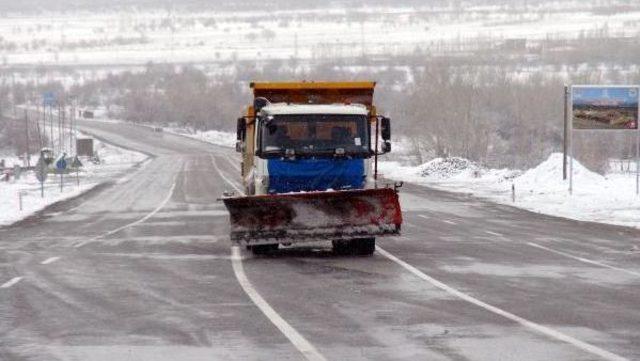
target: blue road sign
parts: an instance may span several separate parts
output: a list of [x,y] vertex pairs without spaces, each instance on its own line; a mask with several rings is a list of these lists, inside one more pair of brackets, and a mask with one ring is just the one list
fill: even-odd
[[45,92],[44,92],[42,96],[44,105],[48,105],[50,106],[55,104],[56,100],[55,94],[53,92],[49,91]]
[[64,157],[65,156],[61,156],[56,162],[56,169],[60,171],[65,170],[67,167],[67,163]]

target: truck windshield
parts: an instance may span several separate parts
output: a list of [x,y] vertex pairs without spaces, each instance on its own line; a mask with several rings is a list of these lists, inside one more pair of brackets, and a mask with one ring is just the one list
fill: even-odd
[[262,151],[266,155],[281,155],[288,149],[294,150],[297,155],[303,154],[308,155],[335,154],[337,149],[343,150],[345,155],[369,155],[368,121],[366,115],[312,114],[297,114],[295,115],[277,115],[268,121],[263,123],[261,138]]

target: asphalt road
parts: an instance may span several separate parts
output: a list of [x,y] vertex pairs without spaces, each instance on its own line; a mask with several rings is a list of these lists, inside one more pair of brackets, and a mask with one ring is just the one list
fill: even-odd
[[90,128],[95,135],[125,147],[153,154],[154,158],[129,176],[0,231],[0,360],[493,360],[640,360],[640,231],[542,216],[460,195],[407,185],[401,189],[405,223],[402,237],[379,239],[377,253],[371,257],[340,257],[332,254],[329,243],[282,249],[270,257],[257,257],[229,246],[226,210],[216,198],[239,184],[238,156],[231,150],[130,125],[95,123]]

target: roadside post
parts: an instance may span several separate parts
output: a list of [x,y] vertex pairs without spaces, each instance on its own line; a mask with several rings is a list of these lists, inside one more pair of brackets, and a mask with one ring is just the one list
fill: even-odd
[[55,165],[57,170],[60,175],[60,190],[62,193],[64,183],[63,176],[64,172],[67,167],[67,163],[65,159],[66,153],[63,152],[59,157],[56,162]]
[[18,190],[19,206],[19,210],[22,211],[23,211],[23,196],[25,195],[25,191],[21,190],[19,192]]
[[568,141],[569,123],[569,88],[566,84],[564,87],[564,113],[563,136],[563,180],[567,180],[567,159],[568,145],[569,139]]
[[20,179],[22,171],[22,167],[20,165],[16,164],[15,163],[13,172],[14,178],[16,181]]
[[48,166],[44,158],[41,153],[41,155],[36,165],[35,174],[36,172],[36,177],[40,183],[41,187],[41,197],[44,198],[44,183],[47,177],[48,173]]

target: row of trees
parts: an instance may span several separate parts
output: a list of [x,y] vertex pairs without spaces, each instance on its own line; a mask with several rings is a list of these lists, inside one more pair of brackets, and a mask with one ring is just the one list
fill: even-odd
[[[149,123],[185,125],[200,129],[234,130],[234,120],[250,100],[248,82],[264,80],[352,80],[373,79],[378,81],[377,104],[394,119],[394,134],[408,138],[415,159],[426,161],[432,157],[461,156],[492,167],[526,168],[535,165],[551,153],[562,150],[563,84],[640,83],[640,71],[628,67],[621,71],[611,70],[615,66],[581,62],[580,59],[558,58],[568,64],[550,74],[545,72],[547,61],[533,66],[529,73],[519,73],[521,64],[509,49],[504,54],[476,52],[467,57],[448,55],[435,57],[419,53],[392,58],[334,59],[320,59],[314,62],[296,60],[286,61],[237,62],[221,64],[224,68],[209,65],[200,67],[149,64],[143,71],[119,73],[68,88],[57,82],[17,84],[11,91],[17,103],[33,101],[45,90],[77,98],[79,103],[90,106],[106,105],[112,116]],[[580,133],[575,136],[576,155],[594,170],[606,170],[608,158],[624,158],[634,155],[634,138],[627,133]],[[631,41],[604,39],[600,42],[606,49],[614,49],[626,59],[634,55],[637,50]],[[582,46],[574,46],[563,54],[591,59],[595,53],[585,53]],[[551,47],[563,45],[550,40],[546,43]],[[580,45],[582,39],[568,45]],[[616,64],[606,57],[606,64]],[[571,64],[582,64],[583,70]]]
[[[394,134],[410,141],[413,155],[422,162],[434,157],[461,156],[492,167],[528,168],[542,161],[552,152],[562,150],[563,132],[563,90],[566,80],[557,76],[536,75],[524,80],[514,78],[504,71],[495,68],[463,67],[433,60],[412,71],[413,81],[407,85],[399,80],[404,74],[396,69],[350,71],[348,67],[337,67],[329,63],[317,66],[310,70],[294,71],[284,66],[240,67],[231,75],[208,75],[194,67],[181,67],[149,65],[143,73],[124,73],[71,89],[81,103],[107,104],[113,116],[134,121],[185,125],[200,129],[216,129],[233,130],[234,120],[250,100],[248,82],[256,80],[310,79],[337,80],[377,79],[379,85],[375,100],[384,112],[394,118]],[[634,138],[628,134],[610,133],[582,133],[575,136],[575,150],[579,159],[595,170],[605,171],[610,158],[632,157],[634,153]],[[593,70],[574,74],[569,83],[607,83],[607,74]],[[627,74],[628,80],[636,79],[640,74]]]
[[208,77],[204,72],[194,67],[179,67],[149,64],[142,73],[127,72],[108,76],[104,79],[72,87],[68,93],[77,98],[79,103],[96,106],[101,105],[107,106],[111,116],[117,117],[136,122],[154,123],[164,125],[174,124],[190,126],[199,129],[229,129],[232,125],[229,119],[234,119],[232,115],[237,113],[242,100],[238,86],[224,79]]

